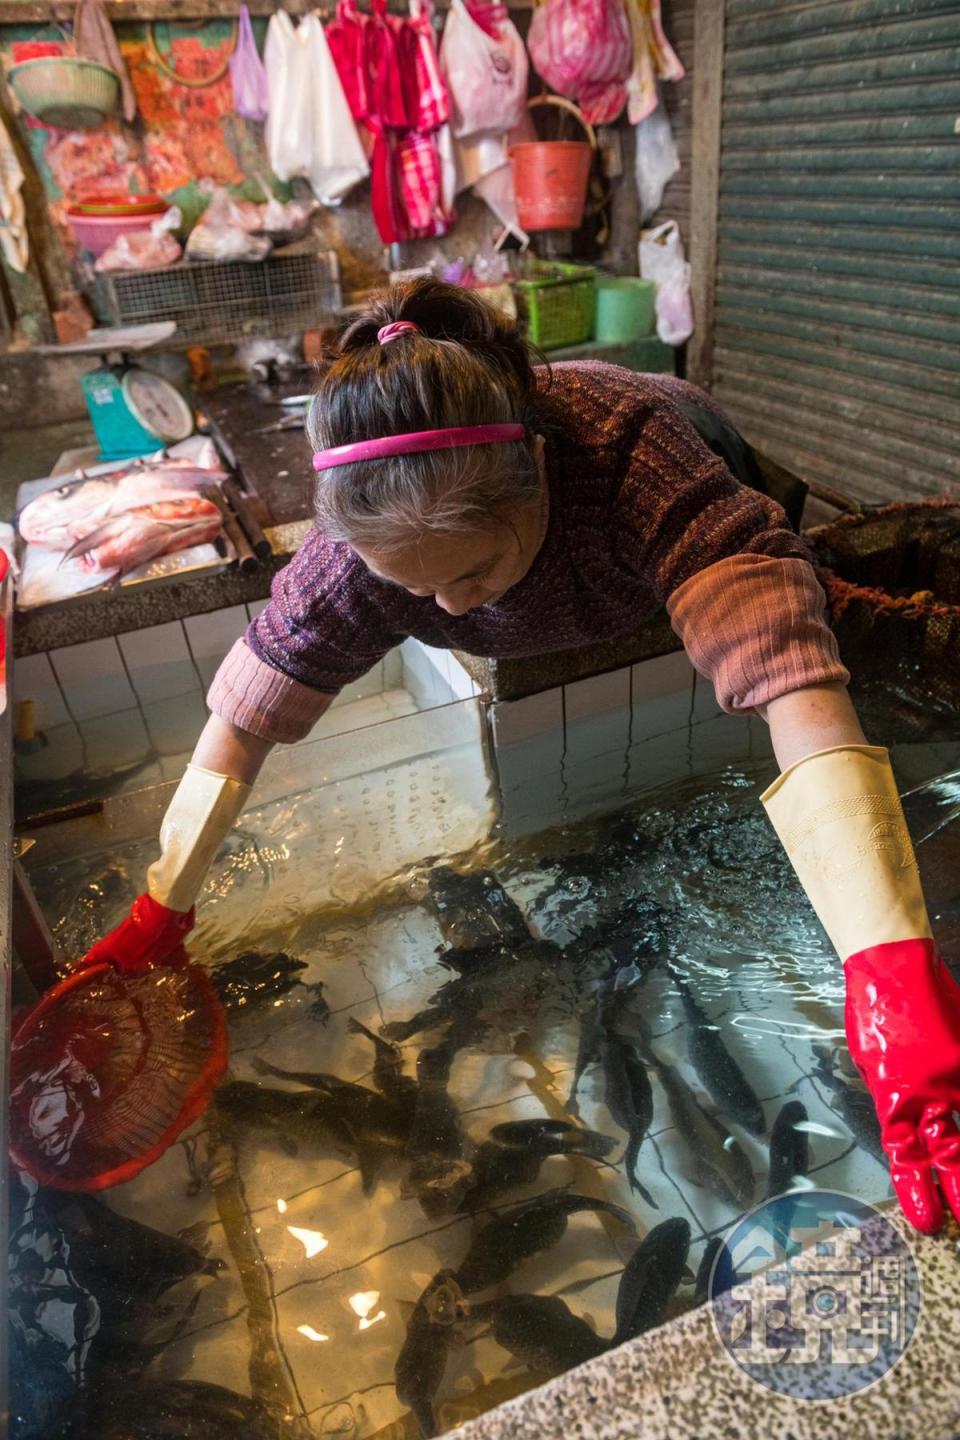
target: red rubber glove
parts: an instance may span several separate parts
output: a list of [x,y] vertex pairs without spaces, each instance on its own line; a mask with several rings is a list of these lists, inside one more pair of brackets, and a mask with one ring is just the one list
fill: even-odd
[[138,896],[131,906],[130,915],[92,947],[77,964],[84,966],[106,962],[114,966],[119,972],[129,974],[141,973],[154,964],[177,965],[187,963],[188,957],[183,945],[183,938],[194,926],[194,909],[184,912],[170,910],[145,893]]
[[960,989],[950,974],[931,939],[914,939],[877,945],[849,956],[844,965],[847,984],[845,1018],[849,1050],[876,1104],[884,1148],[890,1160],[891,1181],[905,1215],[915,1228],[928,1235],[940,1231],[944,1217],[943,1198],[960,1220],[960,1134],[952,1111],[960,1109]]

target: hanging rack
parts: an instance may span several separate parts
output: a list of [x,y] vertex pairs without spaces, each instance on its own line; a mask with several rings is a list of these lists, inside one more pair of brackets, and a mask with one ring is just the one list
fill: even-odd
[[[182,21],[233,18],[239,14],[241,0],[105,0],[105,10],[111,22]],[[72,21],[77,0],[2,0],[0,7],[0,25],[41,24]],[[246,0],[252,16],[270,16],[280,8],[295,16],[302,16],[312,8],[311,0]],[[534,0],[505,0],[509,9],[517,11],[531,11],[534,7]],[[449,0],[435,0],[435,8],[440,12],[449,8]]]

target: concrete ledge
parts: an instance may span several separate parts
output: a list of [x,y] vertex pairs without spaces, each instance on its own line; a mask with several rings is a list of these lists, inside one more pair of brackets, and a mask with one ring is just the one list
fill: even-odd
[[503,660],[491,660],[456,651],[456,657],[484,693],[494,700],[516,700],[551,688],[680,650],[682,646],[665,613],[661,613],[626,636],[569,650]]

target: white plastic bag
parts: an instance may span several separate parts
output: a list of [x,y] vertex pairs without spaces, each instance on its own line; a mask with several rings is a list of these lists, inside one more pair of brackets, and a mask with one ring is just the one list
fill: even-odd
[[690,289],[690,266],[685,260],[682,242],[676,222],[668,221],[652,229],[641,231],[639,246],[639,267],[641,276],[655,281],[657,286],[656,296],[657,334],[664,343],[671,345],[683,344],[693,334],[694,322]]
[[636,126],[636,147],[635,170],[640,202],[641,224],[649,221],[660,207],[667,184],[681,167],[668,117],[661,103],[654,110]]
[[521,36],[510,20],[498,23],[496,39],[475,22],[462,0],[452,0],[440,46],[440,65],[449,89],[453,112],[451,125],[454,137],[458,139],[484,132],[505,134],[517,125],[526,109],[527,97],[528,57]]
[[296,29],[286,11],[277,11],[269,21],[264,56],[270,95],[270,111],[264,136],[273,172],[284,181],[300,175],[308,180],[318,200],[326,206],[337,206],[346,194],[369,174],[369,166],[318,15],[309,13]]
[[273,247],[269,239],[252,233],[260,227],[260,208],[248,201],[236,200],[224,187],[215,187],[210,203],[187,239],[185,254],[191,260],[233,260],[256,261],[264,258]]
[[97,272],[162,268],[176,262],[181,257],[181,247],[172,232],[180,226],[182,217],[179,207],[172,206],[145,230],[123,233],[96,259],[95,268]]
[[237,41],[229,66],[236,113],[243,118],[263,122],[267,117],[269,106],[269,93],[266,71],[258,52],[247,5],[242,3],[239,10]]

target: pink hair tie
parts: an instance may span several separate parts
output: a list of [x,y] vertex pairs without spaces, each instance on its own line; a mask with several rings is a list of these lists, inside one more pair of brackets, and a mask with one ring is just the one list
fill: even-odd
[[377,334],[378,343],[382,346],[405,334],[418,334],[422,333],[419,326],[413,322],[401,320],[387,324],[380,328]]
[[448,428],[388,436],[334,447],[313,454],[313,469],[318,472],[356,461],[378,459],[414,453],[492,443],[515,442],[525,438],[527,429],[520,423],[498,423],[491,424]]

